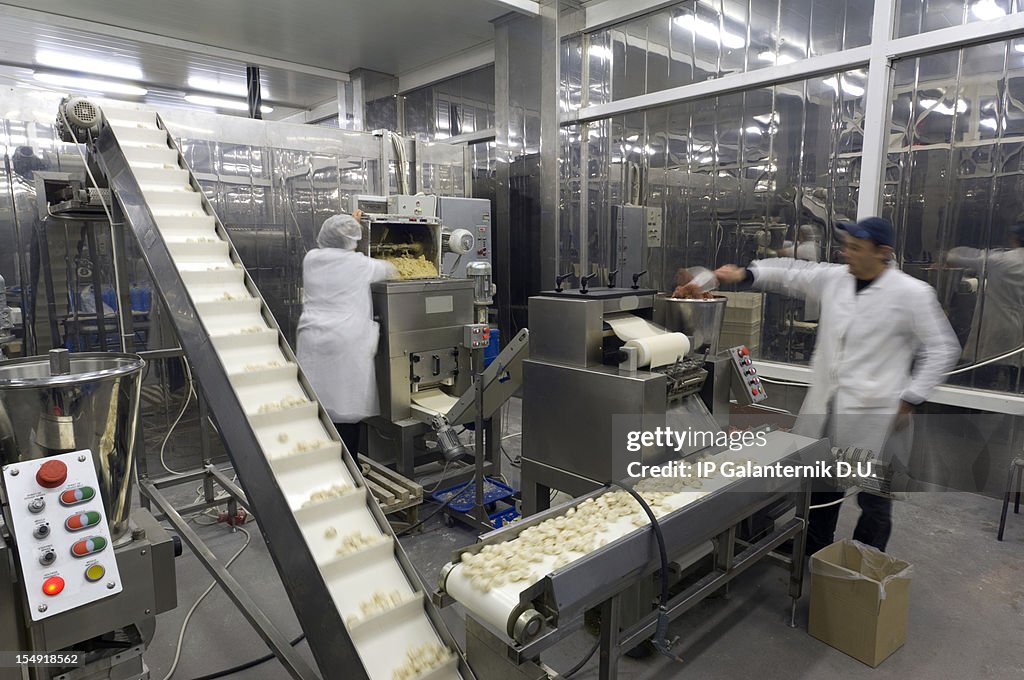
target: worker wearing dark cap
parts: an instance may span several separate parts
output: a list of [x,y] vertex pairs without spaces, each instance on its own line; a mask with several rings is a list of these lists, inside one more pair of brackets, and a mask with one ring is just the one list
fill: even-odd
[[1002,389],[1016,384],[1024,355],[1020,350],[1024,344],[1024,215],[1009,228],[1009,250],[985,250],[963,247],[954,248],[946,256],[946,264],[962,267],[984,276],[984,287],[979,290],[970,333],[961,358],[973,364],[997,357],[992,363],[978,368],[977,372],[990,387]]
[[[811,363],[812,377],[794,432],[815,438],[829,436],[833,446],[864,448],[881,454],[890,435],[907,427],[915,407],[925,401],[961,353],[959,344],[931,286],[898,270],[892,262],[895,243],[893,226],[886,218],[870,217],[855,223],[842,223],[845,264],[815,263],[789,258],[777,258],[755,261],[747,269],[729,264],[714,272],[722,284],[750,283],[754,288],[820,302],[820,321]],[[853,538],[884,551],[891,532],[891,498],[861,492],[857,500],[862,511]],[[824,506],[811,511],[807,545],[808,555],[833,542],[842,496],[840,492],[824,491],[815,493],[811,504]]]

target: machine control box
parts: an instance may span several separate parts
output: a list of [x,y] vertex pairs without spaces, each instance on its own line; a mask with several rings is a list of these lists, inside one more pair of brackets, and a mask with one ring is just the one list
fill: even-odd
[[646,238],[648,247],[661,247],[662,243],[662,210],[657,208],[646,208]]
[[490,327],[486,324],[467,324],[464,328],[464,339],[463,343],[464,347],[471,349],[479,349],[488,347],[489,343]]
[[740,406],[763,402],[767,397],[763,383],[754,366],[749,349],[745,346],[729,348],[728,352],[733,370],[733,392]]
[[420,194],[418,195],[393,195],[388,197],[388,214],[417,217],[437,217],[437,196]]
[[12,527],[19,554],[25,590],[32,620],[39,621],[121,592],[122,586],[91,452],[84,450],[3,466],[3,476]]

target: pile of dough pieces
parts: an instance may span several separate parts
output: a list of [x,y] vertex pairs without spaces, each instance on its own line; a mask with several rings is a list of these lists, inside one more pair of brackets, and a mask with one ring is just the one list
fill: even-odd
[[[294,455],[323,448],[331,444],[330,440],[316,439],[297,442],[289,455]],[[277,435],[277,441],[282,444],[286,444],[289,440],[288,433],[282,432]]]
[[288,396],[278,401],[266,403],[259,407],[258,413],[262,414],[274,412],[296,407],[308,403],[308,400],[293,396]]
[[[517,538],[498,544],[485,545],[478,553],[462,552],[461,559],[465,574],[474,589],[484,593],[508,583],[534,582],[547,571],[541,564],[547,556],[555,556],[553,568],[557,570],[584,555],[610,542],[614,538],[605,529],[622,518],[628,518],[635,527],[642,527],[650,521],[640,504],[626,491],[608,491],[597,498],[590,498],[563,513],[522,531]],[[635,488],[658,518],[683,506],[676,494],[693,491],[703,496],[703,488],[709,480],[695,477],[676,476],[641,480]]]
[[446,647],[437,642],[429,642],[412,646],[406,651],[406,661],[393,671],[393,680],[412,680],[428,672],[445,664],[454,657],[451,651]]
[[433,262],[427,261],[425,257],[421,255],[417,257],[402,257],[382,258],[386,261],[395,266],[399,273],[400,279],[425,278],[436,278],[439,272]]
[[[388,539],[383,535],[374,535],[366,534],[360,530],[356,530],[344,536],[341,541],[341,545],[336,551],[336,555],[341,556],[349,555],[360,551],[366,548],[386,541]],[[325,529],[325,538],[332,539],[337,536],[337,530],[332,526]]]
[[346,623],[350,628],[361,621],[373,616],[396,608],[406,600],[398,590],[393,590],[389,592],[377,591],[373,595],[369,600],[364,601],[359,604],[360,614],[353,614],[345,618]]
[[339,497],[353,488],[345,483],[339,483],[322,490],[316,491],[311,494],[308,500],[303,503],[301,507],[305,508],[320,502],[333,498]]

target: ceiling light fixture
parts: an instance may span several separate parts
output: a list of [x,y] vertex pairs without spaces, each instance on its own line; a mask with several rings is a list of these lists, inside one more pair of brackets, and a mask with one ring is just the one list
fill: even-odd
[[978,20],[992,20],[1001,18],[1006,16],[1006,10],[996,4],[995,0],[979,0],[972,6],[972,13]]
[[48,73],[37,73],[32,77],[39,82],[60,87],[101,93],[116,94],[131,96],[143,96],[148,93],[148,89],[129,83],[117,82]]
[[[213,97],[202,95],[189,94],[183,98],[188,102],[200,106],[205,106],[236,111],[248,111],[248,104],[242,101],[231,99]],[[261,105],[261,113],[271,113],[275,109],[266,105]]]
[[[189,76],[187,82],[190,89],[224,95],[242,97],[246,97],[248,93],[246,82],[235,80],[223,80],[201,76]],[[269,91],[261,82],[261,97],[269,97]]]
[[65,70],[90,73],[112,78],[131,80],[143,80],[143,70],[136,64],[106,59],[94,58],[80,55],[49,50],[40,50],[35,53],[35,61],[38,65]]
[[684,29],[716,42],[729,49],[739,49],[745,47],[747,43],[745,39],[720,28],[713,22],[687,14],[675,18],[674,23]]

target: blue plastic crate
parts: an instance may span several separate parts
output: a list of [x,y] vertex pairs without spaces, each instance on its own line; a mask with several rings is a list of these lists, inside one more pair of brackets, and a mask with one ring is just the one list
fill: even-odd
[[513,507],[509,507],[495,513],[489,515],[493,528],[499,528],[517,519],[522,515]]
[[[432,496],[433,500],[442,504],[446,503],[454,495],[455,499],[448,503],[448,507],[457,512],[467,512],[475,506],[476,494],[475,484],[471,481],[456,486],[434,492]],[[515,495],[515,490],[499,481],[486,476],[484,486],[484,505],[493,503]]]

